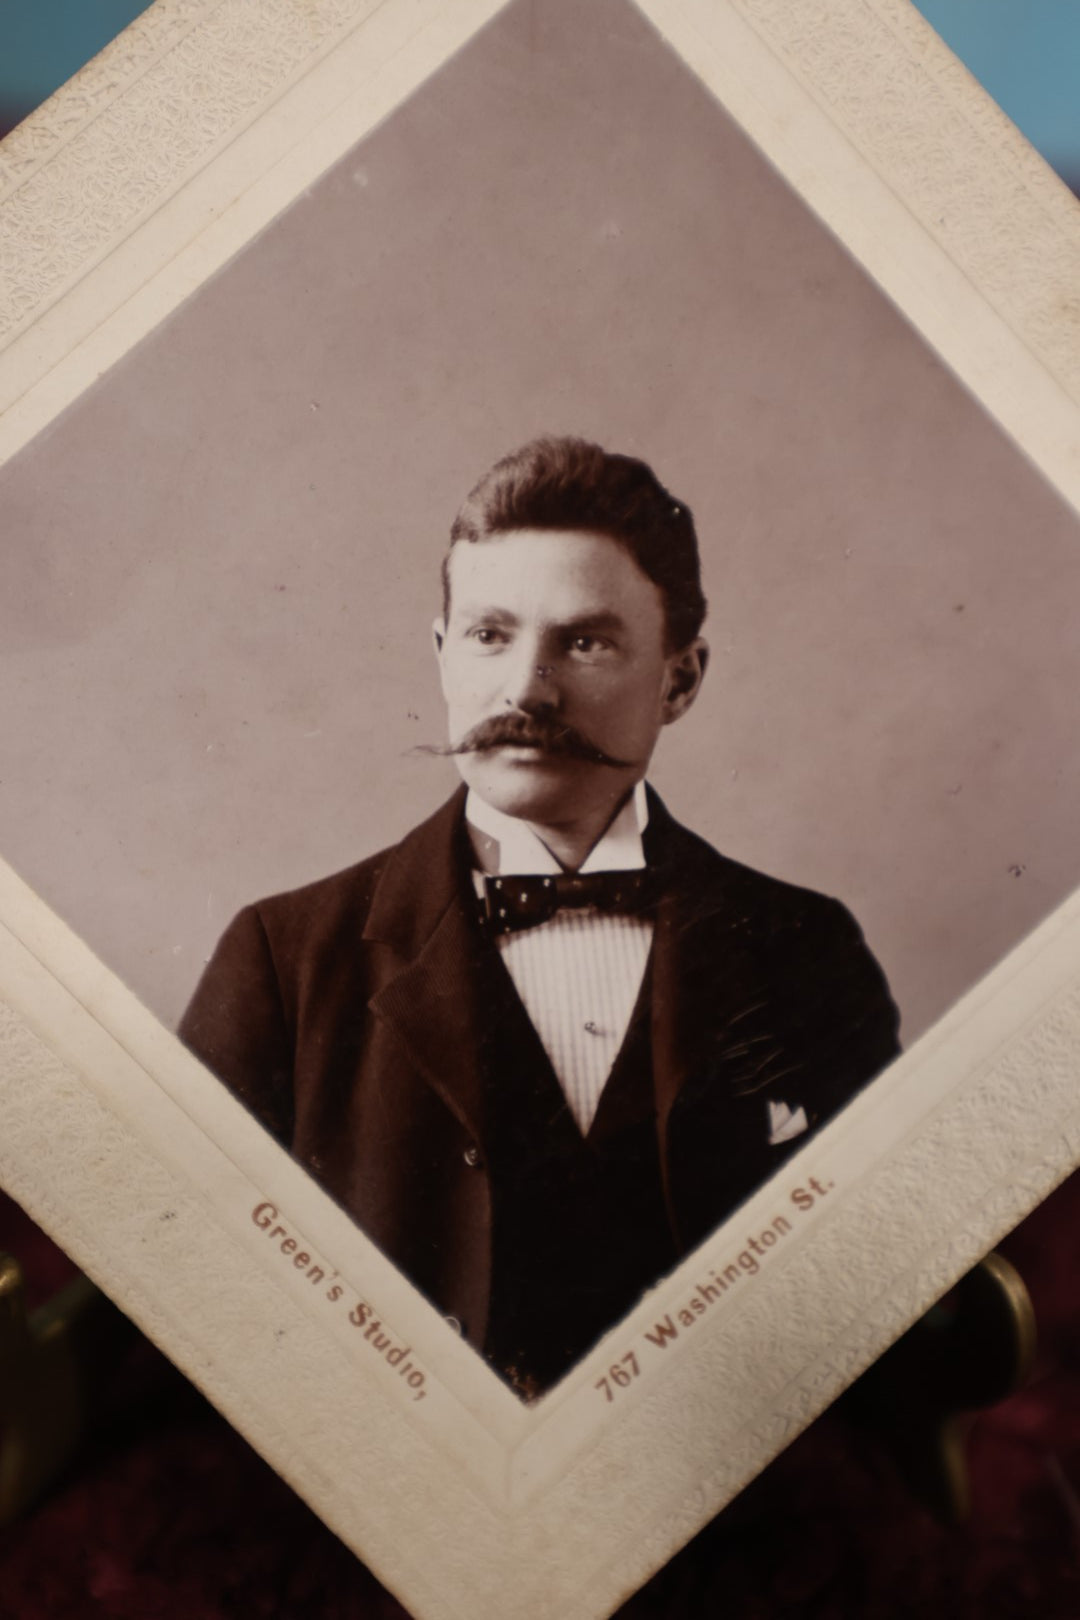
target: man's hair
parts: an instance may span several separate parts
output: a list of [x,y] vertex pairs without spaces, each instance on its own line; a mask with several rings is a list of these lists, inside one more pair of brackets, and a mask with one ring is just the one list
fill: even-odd
[[[611,452],[580,438],[544,436],[500,459],[469,492],[452,525],[449,544],[483,541],[521,529],[591,532],[612,539],[627,551],[644,574],[658,587],[663,598],[667,652],[680,651],[699,634],[707,607],[701,588],[697,539],[691,510],[666,490],[646,462]],[[442,567],[444,614],[450,614],[449,551]]]

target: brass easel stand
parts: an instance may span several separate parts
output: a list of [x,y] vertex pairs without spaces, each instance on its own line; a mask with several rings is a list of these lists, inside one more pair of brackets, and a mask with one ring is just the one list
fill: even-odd
[[995,1404],[1022,1386],[1031,1372],[1036,1346],[1036,1320],[1030,1297],[1018,1271],[996,1251],[987,1256],[901,1338],[841,1397],[840,1409],[859,1426],[874,1433],[892,1457],[909,1491],[942,1522],[955,1526],[969,1516],[970,1486],[964,1443],[977,1410]]
[[[857,1425],[874,1433],[890,1452],[912,1494],[942,1520],[956,1524],[969,1512],[969,1490],[964,1444],[974,1410],[998,1402],[1021,1385],[1030,1370],[1035,1348],[1035,1314],[1021,1277],[1003,1257],[992,1253],[961,1281],[948,1297],[913,1326],[841,1399],[841,1408]],[[85,1276],[78,1277],[28,1319],[24,1303],[21,1267],[11,1256],[0,1254],[0,1528],[30,1508],[73,1460],[94,1416],[104,1379],[113,1369],[137,1330]]]
[[137,1330],[86,1277],[80,1275],[30,1316],[26,1313],[21,1266],[12,1256],[0,1252],[0,1528],[9,1524],[37,1501],[74,1458],[100,1405],[101,1387]]

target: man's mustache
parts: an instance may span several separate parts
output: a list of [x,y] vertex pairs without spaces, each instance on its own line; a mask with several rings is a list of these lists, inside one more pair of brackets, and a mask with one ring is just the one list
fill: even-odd
[[502,747],[531,747],[549,756],[573,758],[618,769],[631,768],[634,762],[619,759],[605,752],[571,725],[548,717],[514,713],[487,717],[473,727],[458,741],[444,745],[420,745],[419,751],[447,757],[470,753],[482,753]]

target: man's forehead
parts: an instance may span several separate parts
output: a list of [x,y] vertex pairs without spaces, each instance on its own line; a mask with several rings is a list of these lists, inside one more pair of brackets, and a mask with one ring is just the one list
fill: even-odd
[[570,614],[613,612],[633,599],[659,597],[658,589],[619,540],[587,530],[513,530],[477,541],[460,541],[451,548],[448,560],[453,605],[498,605],[498,598],[513,604],[529,605],[539,591]]

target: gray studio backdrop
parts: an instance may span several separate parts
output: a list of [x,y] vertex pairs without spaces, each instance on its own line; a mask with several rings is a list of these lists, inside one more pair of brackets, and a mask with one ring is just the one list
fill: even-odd
[[0,481],[2,688],[0,731],[0,851],[168,1023],[176,1019],[222,926],[242,902],[338,869],[394,839],[437,805],[455,782],[453,766],[409,751],[444,734],[430,643],[439,558],[458,499],[494,457],[539,431],[574,431],[646,457],[697,516],[706,562],[714,663],[699,707],[663,739],[653,778],[677,815],[734,857],[846,899],[890,973],[910,1041],[1080,881],[1075,717],[1080,680],[1080,538],[1076,521],[633,9],[621,0],[520,0],[13,463]]

